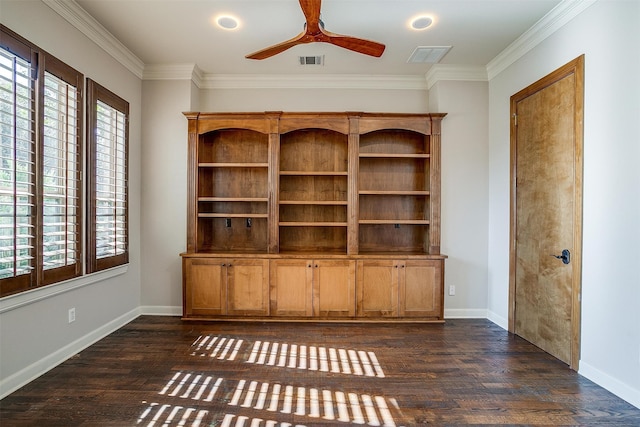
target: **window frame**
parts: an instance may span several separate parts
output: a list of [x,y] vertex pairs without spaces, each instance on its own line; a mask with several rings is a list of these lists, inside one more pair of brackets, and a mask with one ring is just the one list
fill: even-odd
[[[31,156],[33,167],[33,186],[31,222],[33,228],[30,273],[0,279],[0,297],[11,295],[81,276],[83,272],[83,218],[83,194],[82,177],[83,171],[84,77],[81,73],[4,26],[0,24],[0,47],[29,63],[31,74],[31,120],[33,128],[31,138],[33,149]],[[75,109],[75,130],[73,139],[65,141],[75,145],[75,185],[73,189],[77,197],[73,238],[73,262],[60,267],[45,269],[44,264],[44,171],[45,117],[45,72],[76,89]],[[66,237],[69,223],[65,223],[64,228]],[[14,148],[17,141],[14,133]],[[68,199],[67,192],[64,199]]]
[[[31,99],[30,103],[31,112],[30,119],[33,127],[32,131],[31,142],[33,149],[31,155],[31,162],[34,166],[33,174],[36,175],[37,168],[36,164],[37,128],[37,69],[38,57],[38,51],[31,44],[24,40],[19,36],[7,30],[4,26],[0,26],[0,47],[25,61],[29,64],[31,74],[29,83],[30,85]],[[27,290],[33,288],[37,283],[37,270],[34,266],[32,261],[30,273],[15,275],[6,278],[0,279],[0,296],[3,296]],[[32,247],[30,251],[30,256],[32,260],[37,260],[36,250],[37,246],[36,241],[37,231],[32,235]],[[37,230],[36,215],[32,211],[31,216],[32,218],[30,223],[34,230]],[[31,196],[34,206],[37,198],[35,177],[33,184],[34,191]],[[14,114],[13,146],[15,150],[17,133],[15,127],[15,111]],[[17,247],[17,243],[14,238],[13,246],[15,251]],[[14,184],[14,208],[16,203],[15,198],[15,181]],[[16,96],[14,91],[14,101]],[[14,225],[14,233],[16,229]]]
[[[100,271],[125,264],[129,262],[129,141],[129,103],[104,87],[91,79],[87,78],[87,167],[87,234],[86,265],[88,273]],[[98,119],[97,106],[98,100],[124,115],[124,193],[124,252],[120,254],[99,258],[96,250],[98,229],[97,222],[97,143],[98,139],[97,130],[97,123]]]
[[[83,240],[82,231],[83,219],[82,215],[83,209],[83,190],[82,186],[83,162],[83,128],[84,106],[83,94],[84,76],[54,57],[46,54],[45,65],[43,69],[43,77],[39,83],[40,91],[39,101],[42,105],[39,114],[40,121],[38,126],[40,135],[38,146],[39,150],[38,157],[40,164],[39,176],[41,181],[38,185],[38,221],[39,219],[37,246],[40,253],[39,257],[38,272],[41,276],[38,281],[41,285],[45,285],[82,276],[82,258]],[[75,263],[51,269],[44,269],[44,181],[44,152],[45,136],[44,127],[45,123],[44,116],[44,72],[49,73],[68,84],[75,87],[77,91],[76,104],[76,126],[75,133],[76,145],[75,180],[77,184],[75,191],[77,195],[77,210],[75,222]]]

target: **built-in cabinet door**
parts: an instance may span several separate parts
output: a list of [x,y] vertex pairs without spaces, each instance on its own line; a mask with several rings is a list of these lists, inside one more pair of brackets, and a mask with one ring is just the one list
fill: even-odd
[[443,319],[443,309],[442,302],[444,298],[443,291],[443,260],[406,260],[400,262],[399,269],[399,317],[427,317]]
[[226,282],[226,266],[224,260],[208,258],[183,258],[184,288],[184,316],[217,316],[226,314],[227,301]]
[[265,316],[269,314],[269,261],[266,259],[235,259],[226,261],[227,279],[227,299],[228,303],[227,314],[237,316]]
[[325,317],[354,317],[356,312],[355,307],[355,277],[356,263],[352,260],[322,260],[313,262],[313,312],[314,316]]
[[270,271],[270,287],[271,315],[278,316],[293,317],[309,317],[313,315],[312,296],[313,266],[313,261],[309,260],[289,259],[271,260]]
[[271,277],[271,314],[281,316],[310,317],[355,317],[355,261],[349,260],[315,260],[281,259],[271,261],[270,273]]
[[357,316],[378,318],[383,317],[398,317],[398,292],[399,268],[400,262],[393,260],[359,260],[357,267]]

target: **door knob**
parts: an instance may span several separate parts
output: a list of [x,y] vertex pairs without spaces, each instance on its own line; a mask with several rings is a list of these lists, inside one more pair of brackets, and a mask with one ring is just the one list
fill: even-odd
[[561,254],[562,255],[556,255],[552,254],[550,255],[558,259],[561,259],[564,264],[569,264],[570,262],[570,252],[568,249],[564,249]]

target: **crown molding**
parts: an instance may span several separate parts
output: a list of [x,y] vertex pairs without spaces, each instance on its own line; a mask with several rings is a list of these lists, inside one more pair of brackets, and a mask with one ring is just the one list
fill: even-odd
[[143,80],[191,80],[199,87],[201,86],[204,78],[204,74],[196,64],[192,63],[186,63],[182,64],[151,64],[145,65],[142,77]]
[[143,62],[119,41],[96,20],[83,9],[74,0],[43,0],[41,1],[52,9],[105,51],[136,76],[142,78],[145,66]]
[[426,90],[426,79],[422,76],[384,75],[263,75],[224,75],[206,74],[200,87],[204,89],[349,89]]
[[452,81],[477,81],[484,82],[488,81],[486,66],[473,66],[449,64],[437,64],[432,66],[426,74],[427,89],[430,89],[433,85],[439,81],[443,81],[447,80]]
[[389,76],[357,75],[278,75],[246,74],[242,75],[220,74],[210,74],[202,72],[196,64],[190,63],[186,64],[150,64],[145,66],[143,74],[143,80],[192,80],[200,89],[340,89],[379,89],[402,90],[426,90],[426,81],[423,76],[409,76],[393,75]]
[[519,37],[493,59],[486,66],[489,81],[514,63],[528,52],[596,2],[598,0],[562,0],[558,5],[549,12],[528,30]]

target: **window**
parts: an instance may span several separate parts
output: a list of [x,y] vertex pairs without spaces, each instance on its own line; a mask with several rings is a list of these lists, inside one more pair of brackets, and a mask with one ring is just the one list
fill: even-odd
[[[82,76],[69,72],[57,61],[50,60],[44,75],[42,135],[41,154],[42,180],[41,199],[38,204],[42,209],[42,242],[38,244],[42,249],[42,283],[47,284],[78,276],[82,273],[81,264],[81,132],[80,126],[82,114],[80,100]],[[57,76],[51,73],[56,72]]]
[[128,126],[129,104],[94,81],[87,79],[88,131],[88,192],[89,196],[87,266],[89,272],[98,271],[123,264],[128,263]]
[[30,47],[11,37],[2,37],[3,45],[0,49],[0,162],[0,296],[31,287],[35,282],[34,254],[36,221],[34,208],[35,202],[35,83],[34,69],[31,64],[35,54]]
[[0,295],[6,295],[82,275],[81,254],[81,167],[82,89],[84,78],[82,74],[2,27],[0,49]]
[[[83,150],[84,76],[77,71],[0,24],[0,297],[81,276],[84,272],[91,273],[128,263],[128,103],[92,80],[87,79],[87,116],[86,149]],[[86,186],[82,186],[84,152],[87,156]],[[86,246],[82,241],[86,233]]]

